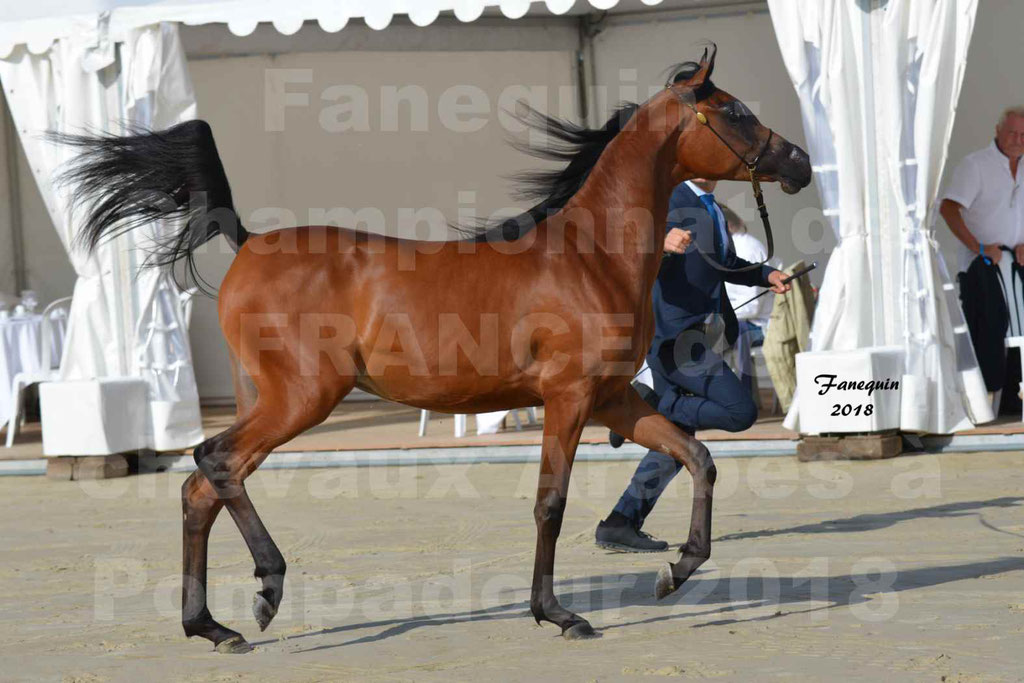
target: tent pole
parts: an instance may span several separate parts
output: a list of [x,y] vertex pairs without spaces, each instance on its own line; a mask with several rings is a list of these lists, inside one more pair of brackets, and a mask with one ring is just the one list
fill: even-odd
[[578,20],[578,45],[574,53],[575,61],[575,77],[577,88],[577,98],[578,116],[585,124],[589,124],[589,104],[588,100],[589,92],[587,73],[586,29],[583,17]]
[[3,135],[6,143],[5,150],[9,194],[10,198],[9,207],[9,220],[11,232],[11,249],[15,281],[15,295],[28,288],[27,275],[25,260],[23,226],[23,216],[20,189],[18,150],[19,139],[9,107],[5,107],[3,114]]
[[[118,368],[119,376],[126,377],[131,376],[133,368],[130,359],[134,350],[134,326],[135,316],[132,261],[133,250],[124,247],[129,241],[128,236],[121,234],[111,241],[114,252],[110,262],[113,287],[112,295],[114,326],[118,339],[117,348]],[[119,135],[125,135],[122,104],[124,100],[123,79],[120,72],[125,68],[122,62],[122,43],[115,43],[115,61],[99,74],[104,83],[105,113],[107,121],[107,130],[114,131]]]
[[577,21],[578,39],[577,49],[575,53],[576,61],[576,79],[578,84],[579,112],[580,119],[587,125],[597,125],[594,114],[598,104],[594,99],[597,87],[596,58],[594,39],[602,30],[608,12],[595,12],[587,14],[581,15]]
[[876,0],[865,0],[860,3],[861,15],[861,37],[863,61],[863,116],[865,123],[865,157],[866,221],[870,242],[867,246],[872,268],[879,268],[872,275],[871,298],[876,303],[872,307],[873,324],[872,345],[882,345],[887,343],[888,332],[884,312],[878,304],[883,299],[876,296],[878,284],[886,279],[882,265],[881,224],[882,217],[879,179],[880,161],[878,154],[877,114],[875,92],[874,61],[876,42],[872,25],[880,15],[877,11],[880,6]]

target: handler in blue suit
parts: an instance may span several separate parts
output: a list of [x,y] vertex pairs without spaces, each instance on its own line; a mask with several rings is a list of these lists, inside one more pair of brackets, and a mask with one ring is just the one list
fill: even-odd
[[[730,346],[739,334],[736,319],[725,291],[724,282],[771,288],[777,294],[790,289],[782,281],[786,275],[766,265],[742,272],[720,271],[706,261],[705,256],[729,270],[751,265],[732,250],[723,214],[711,194],[716,184],[712,181],[693,180],[677,185],[671,197],[666,230],[665,255],[652,295],[656,329],[647,359],[652,372],[658,411],[691,435],[698,429],[719,429],[735,432],[749,428],[757,418],[757,408],[752,397],[715,349],[723,335]],[[652,538],[640,530],[659,497],[682,465],[666,454],[650,450],[641,462],[610,516],[598,525],[595,542],[601,547],[636,552],[650,552],[668,549],[667,543]]]

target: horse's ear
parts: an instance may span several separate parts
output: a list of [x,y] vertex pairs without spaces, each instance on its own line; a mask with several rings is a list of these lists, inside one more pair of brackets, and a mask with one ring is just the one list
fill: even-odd
[[714,67],[717,51],[717,46],[715,43],[711,43],[710,48],[710,55],[708,55],[708,48],[705,49],[704,56],[702,57],[701,66],[704,71],[704,81],[710,80]]
[[717,51],[717,47],[715,43],[711,43],[709,47],[705,49],[696,71],[693,76],[685,81],[686,85],[697,88],[710,81],[714,66]]

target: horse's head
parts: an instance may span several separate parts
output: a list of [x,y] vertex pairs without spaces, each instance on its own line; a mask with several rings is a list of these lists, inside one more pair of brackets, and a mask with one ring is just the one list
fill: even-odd
[[810,160],[806,152],[763,125],[741,101],[712,85],[711,76],[714,66],[716,49],[713,44],[709,53],[706,49],[700,63],[682,68],[670,80],[666,87],[690,112],[684,134],[679,136],[676,152],[676,166],[673,176],[676,181],[697,177],[720,180],[750,180],[751,171],[761,181],[778,181],[785,192],[792,194],[807,186],[811,180]]

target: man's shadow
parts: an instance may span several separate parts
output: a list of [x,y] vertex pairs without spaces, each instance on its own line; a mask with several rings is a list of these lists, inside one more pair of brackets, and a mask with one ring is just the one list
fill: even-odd
[[727,541],[760,538],[791,534],[810,534],[873,531],[890,527],[900,522],[920,518],[935,518],[958,517],[980,514],[979,511],[989,508],[1002,508],[1018,506],[1024,504],[1024,497],[1010,496],[981,501],[967,501],[941,504],[902,511],[896,511],[881,513],[865,513],[850,517],[806,524],[780,529],[768,529],[728,534],[718,537],[713,541]]
[[[877,571],[866,574],[831,576],[811,576],[801,575],[768,579],[758,576],[738,578],[700,579],[688,588],[684,586],[681,597],[667,600],[674,604],[686,603],[689,591],[708,591],[693,604],[716,606],[704,611],[661,615],[631,622],[610,625],[603,630],[683,618],[696,618],[721,615],[720,619],[693,624],[694,628],[749,622],[767,621],[792,614],[803,614],[868,603],[884,598],[883,594],[896,593],[1024,570],[1024,557],[1002,557],[996,559],[952,565],[942,565],[894,571],[888,574]],[[743,609],[776,608],[769,614],[764,613],[747,618],[728,616]],[[803,609],[783,609],[796,604],[809,605]],[[714,582],[712,586],[701,589],[701,580]]]

